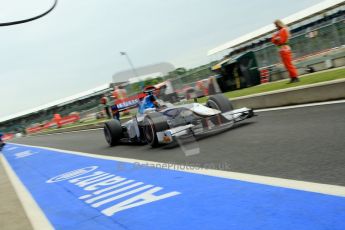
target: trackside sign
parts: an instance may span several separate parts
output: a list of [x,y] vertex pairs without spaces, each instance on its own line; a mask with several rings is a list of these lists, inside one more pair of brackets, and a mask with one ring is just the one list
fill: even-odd
[[[46,183],[53,183],[67,181],[84,190],[88,194],[78,197],[90,206],[96,208],[101,207],[107,204],[111,204],[111,206],[102,210],[102,213],[107,216],[111,216],[118,212],[150,203],[154,202],[181,194],[180,192],[170,192],[158,195],[155,194],[164,188],[129,179],[102,171],[95,171],[99,166],[90,166],[61,174],[46,181]],[[134,194],[137,194],[121,202],[117,202],[119,199],[128,197]]]

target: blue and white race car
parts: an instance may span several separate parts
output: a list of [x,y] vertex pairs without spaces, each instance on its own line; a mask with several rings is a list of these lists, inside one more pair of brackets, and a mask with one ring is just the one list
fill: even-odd
[[191,136],[196,138],[211,134],[216,132],[223,131],[232,127],[234,123],[247,119],[255,115],[253,110],[248,108],[234,109],[230,101],[224,95],[220,94],[210,96],[206,104],[194,103],[179,105],[175,105],[161,101],[154,96],[152,92],[146,92],[147,96],[142,101],[138,103],[138,113],[130,120],[122,124],[119,120],[114,119],[105,123],[104,128],[104,132],[106,140],[111,147],[120,143],[137,143],[148,144],[154,147],[161,145],[168,144]]

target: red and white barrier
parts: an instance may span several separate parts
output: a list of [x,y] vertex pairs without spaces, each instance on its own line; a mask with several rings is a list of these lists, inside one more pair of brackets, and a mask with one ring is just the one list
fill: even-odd
[[2,140],[6,141],[10,140],[14,138],[14,134],[4,134],[2,138]]
[[[56,122],[55,121],[51,121],[42,125],[38,125],[33,127],[27,128],[26,131],[29,134],[36,133],[52,127],[56,126]],[[70,115],[63,117],[62,116],[61,122],[60,120],[61,125],[65,125],[72,124],[79,121],[80,120],[80,116],[76,114],[72,114],[74,115]]]

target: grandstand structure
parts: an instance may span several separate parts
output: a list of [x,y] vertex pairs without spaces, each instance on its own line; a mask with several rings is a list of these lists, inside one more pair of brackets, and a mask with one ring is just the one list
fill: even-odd
[[52,120],[53,114],[58,113],[62,115],[62,116],[66,116],[74,112],[82,113],[98,107],[100,102],[101,97],[105,94],[113,91],[112,84],[106,84],[96,88],[68,97],[43,105],[38,107],[5,117],[0,119],[0,129],[2,132],[9,133],[25,132],[25,128],[29,127],[34,124],[40,124]]
[[[291,35],[290,44],[294,53],[294,58],[298,60],[304,60],[304,57],[311,56],[331,50],[333,51],[330,57],[324,57],[324,59],[311,60],[310,58],[305,62],[300,62],[296,65],[300,68],[315,65],[317,70],[345,65],[345,1],[339,0],[326,0],[314,6],[282,19],[290,28]],[[259,68],[263,68],[274,65],[280,62],[276,48],[271,42],[271,38],[276,29],[273,23],[212,49],[208,53],[209,56],[219,54],[225,55],[222,61],[240,56],[248,52],[254,52]],[[325,59],[331,59],[325,66]],[[341,49],[341,51],[334,52],[334,49]]]

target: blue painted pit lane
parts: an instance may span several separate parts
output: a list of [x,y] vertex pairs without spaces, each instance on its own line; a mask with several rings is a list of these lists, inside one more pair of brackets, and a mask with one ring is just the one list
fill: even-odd
[[322,229],[343,230],[345,225],[345,198],[279,187],[171,170],[145,167],[140,167],[136,164],[120,162],[115,160],[95,158],[47,149],[9,144],[2,152],[14,171],[25,186],[48,219],[54,228],[59,229],[206,229],[228,229],[243,230],[261,229],[265,230],[288,229],[306,229],[315,230]]

